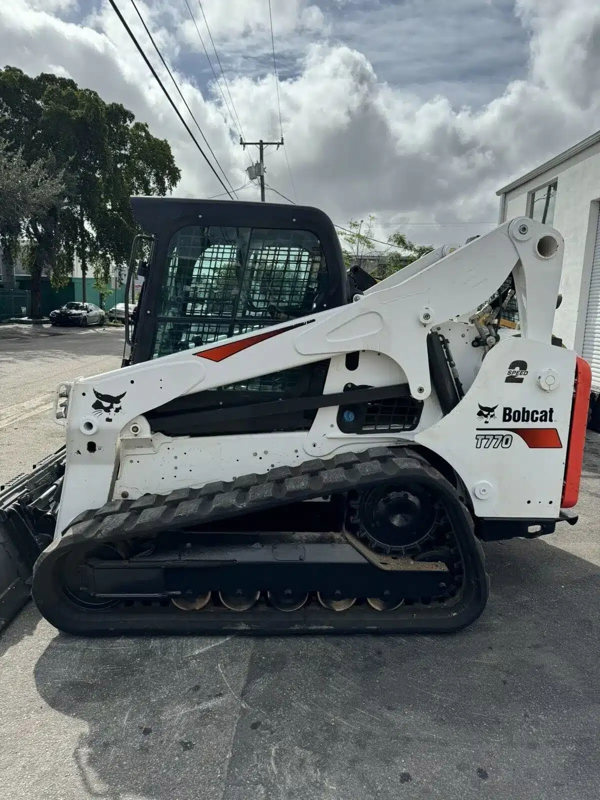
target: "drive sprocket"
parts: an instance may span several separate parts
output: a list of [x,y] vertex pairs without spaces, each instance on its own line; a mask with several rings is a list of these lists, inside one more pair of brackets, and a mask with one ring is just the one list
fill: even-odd
[[349,499],[349,514],[347,523],[350,531],[378,552],[396,555],[414,555],[422,552],[430,547],[437,531],[443,523],[445,516],[444,509],[438,497],[433,494],[430,488],[411,480],[405,483],[397,482],[382,485],[352,493]]

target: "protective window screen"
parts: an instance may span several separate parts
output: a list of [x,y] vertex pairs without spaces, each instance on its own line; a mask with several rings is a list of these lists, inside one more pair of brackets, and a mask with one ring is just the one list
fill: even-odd
[[191,226],[179,230],[171,240],[159,308],[154,358],[181,350],[199,346],[309,314],[317,309],[326,284],[326,266],[319,239],[311,232],[291,230]]

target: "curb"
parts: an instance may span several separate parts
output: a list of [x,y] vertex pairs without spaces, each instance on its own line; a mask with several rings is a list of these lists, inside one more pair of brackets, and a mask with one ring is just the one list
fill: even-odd
[[33,319],[29,317],[21,317],[17,318],[11,318],[5,322],[12,324],[35,325],[49,324],[50,321],[48,317],[45,317],[37,319]]

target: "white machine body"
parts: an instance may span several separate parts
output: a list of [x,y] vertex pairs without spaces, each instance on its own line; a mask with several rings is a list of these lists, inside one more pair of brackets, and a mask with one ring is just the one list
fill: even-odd
[[[518,218],[434,262],[428,255],[366,291],[356,302],[265,329],[74,382],[59,393],[59,415],[65,416],[67,435],[66,471],[56,527],[57,536],[82,512],[122,497],[134,498],[147,493],[165,494],[181,487],[195,487],[249,473],[263,473],[276,466],[297,464],[310,458],[328,459],[341,452],[412,443],[434,453],[450,465],[463,483],[474,516],[487,519],[557,519],[560,509],[572,411],[576,353],[550,344],[564,245],[558,232],[531,219]],[[336,424],[337,407],[320,408],[309,431],[223,436],[169,436],[152,432],[146,412],[178,397],[327,358],[331,360],[323,394],[342,392],[346,383],[382,387],[406,382],[413,398],[424,401],[419,426],[411,432],[344,434]],[[500,341],[473,347],[478,331],[473,319],[512,271],[519,309],[520,330],[501,329]],[[427,335],[432,331],[444,334],[465,395],[445,416],[432,386],[427,349]],[[358,368],[349,371],[345,355],[360,352]],[[98,410],[95,393],[114,398]]]

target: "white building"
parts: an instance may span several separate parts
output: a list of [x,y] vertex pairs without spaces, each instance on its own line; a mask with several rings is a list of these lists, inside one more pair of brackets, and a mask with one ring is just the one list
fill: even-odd
[[550,224],[562,234],[565,240],[565,247],[561,288],[563,300],[555,319],[555,334],[562,338],[566,346],[573,348],[591,363],[594,389],[600,391],[600,131],[594,134],[497,191],[500,198],[500,223],[515,217],[525,215]]

